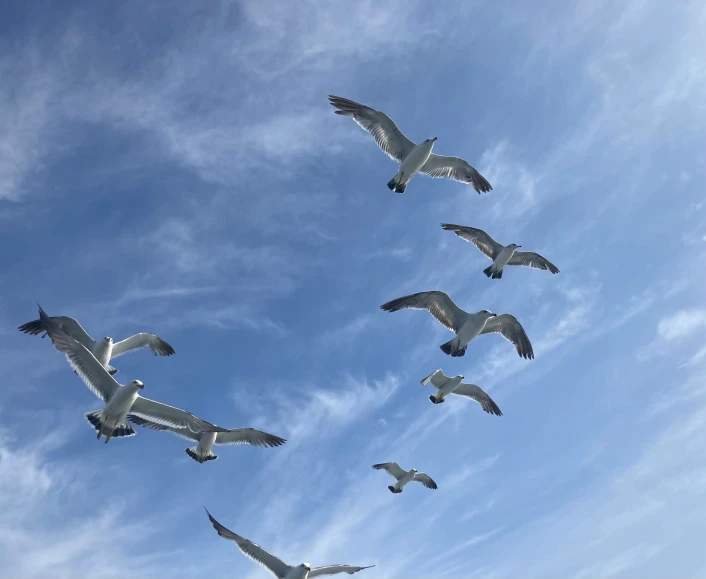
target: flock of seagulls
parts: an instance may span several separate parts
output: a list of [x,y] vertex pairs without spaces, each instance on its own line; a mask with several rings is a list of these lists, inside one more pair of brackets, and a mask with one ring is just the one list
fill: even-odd
[[[39,319],[21,325],[18,329],[26,334],[49,336],[54,348],[64,355],[73,371],[103,403],[103,408],[85,413],[85,417],[100,439],[126,438],[136,435],[135,425],[176,435],[196,444],[185,449],[187,455],[200,464],[217,459],[213,446],[247,444],[258,447],[279,447],[287,442],[284,438],[252,428],[222,428],[185,410],[140,396],[145,384],[136,379],[121,385],[114,377],[118,371],[110,362],[128,352],[148,347],[155,356],[172,356],[176,350],[165,340],[151,333],[140,333],[118,342],[109,337],[95,341],[74,318],[63,316],[51,317],[38,305]],[[419,172],[434,178],[444,177],[472,186],[479,194],[493,190],[490,184],[474,167],[461,158],[436,155],[432,151],[437,138],[430,138],[416,144],[405,136],[388,116],[379,111],[345,98],[328,96],[336,114],[352,117],[357,124],[371,134],[382,151],[399,164],[399,170],[386,186],[396,193],[404,193],[410,180]],[[498,333],[513,345],[521,358],[534,359],[532,346],[524,328],[514,316],[507,313],[497,314],[485,309],[470,314],[458,307],[446,293],[436,290],[421,292],[394,299],[380,306],[383,311],[393,312],[408,309],[424,309],[456,336],[439,347],[446,354],[453,357],[463,357],[469,344],[480,335]],[[537,253],[517,251],[519,244],[501,245],[480,229],[461,225],[441,224],[442,228],[473,244],[494,263],[482,272],[491,279],[501,279],[505,266],[524,266],[559,274],[556,266]],[[342,573],[353,574],[373,566],[330,565],[312,568],[309,563],[291,566],[251,541],[227,529],[206,511],[209,520],[220,536],[234,542],[243,554],[261,565],[279,579],[297,579]],[[423,386],[430,384],[437,391],[428,397],[433,404],[443,403],[449,395],[462,396],[476,401],[487,414],[503,416],[497,404],[477,385],[463,382],[464,376],[448,376],[439,368],[420,381]],[[385,471],[396,480],[388,488],[392,494],[400,494],[408,483],[417,481],[429,489],[438,489],[437,483],[428,475],[415,469],[405,470],[396,462],[373,464],[373,469]]]

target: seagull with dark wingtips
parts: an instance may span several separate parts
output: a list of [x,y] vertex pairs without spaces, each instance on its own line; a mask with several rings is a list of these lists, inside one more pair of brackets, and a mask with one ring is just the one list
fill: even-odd
[[306,579],[319,576],[347,573],[351,575],[375,565],[360,567],[339,564],[313,568],[306,562],[296,566],[290,566],[258,545],[247,539],[231,531],[218,522],[206,509],[208,517],[219,536],[234,542],[244,555],[262,566],[278,579]]
[[413,469],[406,471],[400,467],[398,463],[394,462],[374,464],[372,468],[385,471],[396,479],[396,483],[387,487],[394,495],[403,492],[403,487],[410,482],[420,482],[427,488],[435,490],[438,488],[436,483],[425,473]]
[[387,183],[388,188],[397,193],[404,193],[409,180],[419,172],[434,178],[447,178],[470,185],[479,193],[492,190],[492,186],[478,171],[464,160],[457,157],[443,156],[432,153],[436,137],[427,139],[417,145],[406,137],[389,117],[381,112],[351,100],[336,96],[329,95],[330,104],[337,108],[336,114],[352,117],[357,124],[372,135],[378,145],[386,155],[400,164],[399,172]]
[[429,396],[430,401],[435,404],[443,403],[448,395],[454,395],[467,397],[479,403],[485,412],[491,414],[498,416],[502,416],[502,412],[497,405],[488,394],[475,384],[463,383],[464,376],[459,376],[452,377],[446,376],[442,370],[438,369],[420,381],[422,385],[430,384],[438,390],[438,392]]
[[502,279],[503,269],[506,265],[515,266],[526,266],[540,270],[547,270],[554,274],[559,273],[559,269],[545,258],[535,252],[521,252],[515,251],[521,246],[514,243],[504,246],[496,242],[492,237],[482,230],[466,226],[451,224],[440,224],[444,230],[452,231],[461,238],[473,244],[484,254],[492,260],[493,264],[482,271],[486,276],[493,279]]
[[534,358],[532,346],[523,328],[515,317],[506,313],[498,315],[487,310],[481,310],[473,314],[469,314],[457,306],[446,293],[439,291],[428,291],[405,296],[386,303],[379,307],[385,311],[392,312],[407,308],[414,309],[426,309],[437,321],[456,334],[455,338],[440,346],[441,350],[448,355],[455,357],[464,356],[469,343],[480,334],[499,333],[516,347],[519,356],[528,359]]

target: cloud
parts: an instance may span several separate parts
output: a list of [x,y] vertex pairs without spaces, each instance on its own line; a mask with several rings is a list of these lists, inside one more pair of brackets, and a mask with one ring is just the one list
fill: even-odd
[[657,329],[658,335],[664,340],[669,342],[689,336],[706,326],[706,309],[692,309],[690,310],[681,310],[670,316],[659,321]]

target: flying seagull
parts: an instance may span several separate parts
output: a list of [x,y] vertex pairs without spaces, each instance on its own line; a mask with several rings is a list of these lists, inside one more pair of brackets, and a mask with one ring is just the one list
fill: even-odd
[[259,447],[275,447],[283,445],[286,440],[277,436],[261,431],[250,428],[224,429],[217,431],[216,425],[209,425],[208,430],[195,431],[183,428],[178,428],[135,415],[131,414],[127,416],[131,422],[156,430],[167,431],[189,440],[198,442],[198,445],[185,449],[186,454],[199,463],[218,459],[217,455],[211,451],[214,445],[229,445],[248,444]]
[[431,138],[417,144],[408,139],[388,116],[379,111],[345,98],[329,95],[330,104],[337,108],[334,113],[345,116],[351,116],[358,125],[370,133],[384,153],[400,164],[399,172],[387,184],[388,188],[397,193],[404,193],[409,180],[418,172],[437,178],[446,177],[472,186],[479,194],[493,189],[490,183],[474,168],[463,159],[433,154],[432,150],[437,137]]
[[297,566],[290,566],[258,545],[234,533],[219,523],[206,509],[207,514],[213,526],[221,537],[233,541],[246,556],[266,569],[279,579],[305,579],[318,576],[346,573],[351,575],[357,572],[374,566],[359,567],[347,565],[330,565],[322,567],[312,568],[309,563],[303,563]]
[[56,349],[65,355],[69,363],[90,390],[105,403],[104,409],[85,413],[88,421],[98,433],[97,438],[106,435],[106,444],[112,438],[135,436],[136,432],[127,419],[127,414],[131,413],[154,422],[198,432],[212,428],[220,432],[224,430],[209,423],[186,411],[139,396],[138,392],[145,387],[138,379],[124,385],[118,383],[88,349],[61,329],[39,306],[40,320]]
[[426,488],[433,489],[438,489],[437,484],[426,474],[413,469],[406,471],[399,466],[396,462],[374,464],[372,468],[379,470],[386,470],[397,482],[393,485],[389,485],[388,488],[393,494],[398,494],[402,492],[405,485],[411,481],[421,482]]
[[469,314],[458,307],[445,292],[437,291],[429,291],[417,293],[399,298],[386,303],[379,307],[385,311],[394,312],[404,308],[419,309],[427,309],[443,326],[457,334],[455,338],[440,346],[443,352],[454,357],[459,357],[465,355],[467,344],[480,334],[499,333],[510,342],[514,344],[520,356],[527,359],[534,358],[532,346],[524,330],[515,317],[507,313],[498,315],[487,310],[482,310],[473,314]]
[[521,252],[515,251],[521,246],[514,243],[504,246],[498,243],[482,230],[465,226],[450,224],[440,224],[444,230],[455,232],[457,236],[473,244],[484,254],[492,260],[493,264],[482,271],[486,276],[496,280],[502,278],[503,269],[506,265],[517,266],[527,266],[540,270],[547,270],[554,274],[559,273],[559,269],[553,264],[539,254],[532,252]]
[[421,384],[424,385],[431,383],[439,391],[434,395],[430,395],[429,398],[433,404],[443,403],[447,395],[452,394],[467,397],[479,403],[484,411],[492,415],[502,416],[502,412],[494,401],[481,388],[474,384],[463,383],[464,376],[447,377],[440,368],[428,376],[421,380]]
[[[113,342],[112,338],[106,337],[99,341],[94,340],[82,327],[77,320],[64,316],[57,316],[49,318],[67,334],[87,348],[112,375],[119,371],[109,364],[109,360],[140,348],[149,347],[154,355],[167,356],[173,355],[175,352],[171,345],[154,334],[146,333],[139,333],[119,342]],[[42,338],[46,337],[47,331],[41,319],[22,324],[18,329],[23,332],[33,335],[43,333]]]

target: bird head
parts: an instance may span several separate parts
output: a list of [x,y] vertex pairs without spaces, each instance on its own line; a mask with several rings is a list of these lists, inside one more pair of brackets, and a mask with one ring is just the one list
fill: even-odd
[[498,316],[497,315],[486,309],[482,310],[478,313],[484,314],[487,318]]
[[457,379],[463,380],[465,377],[461,375],[457,375],[456,378]]
[[433,142],[432,143],[436,141],[439,138],[435,137],[433,138],[428,139],[425,141],[429,142]]
[[131,385],[137,389],[144,389],[144,384],[139,380],[135,380],[131,382]]
[[306,562],[305,562],[300,565],[300,566],[310,572],[311,570],[311,568],[310,563]]
[[103,340],[108,343],[111,343],[112,342],[112,338],[110,337],[104,337],[104,339]]
[[410,472],[415,473],[419,472],[415,469],[410,469]]
[[514,249],[519,248],[522,246],[517,244],[513,243],[508,246]]

